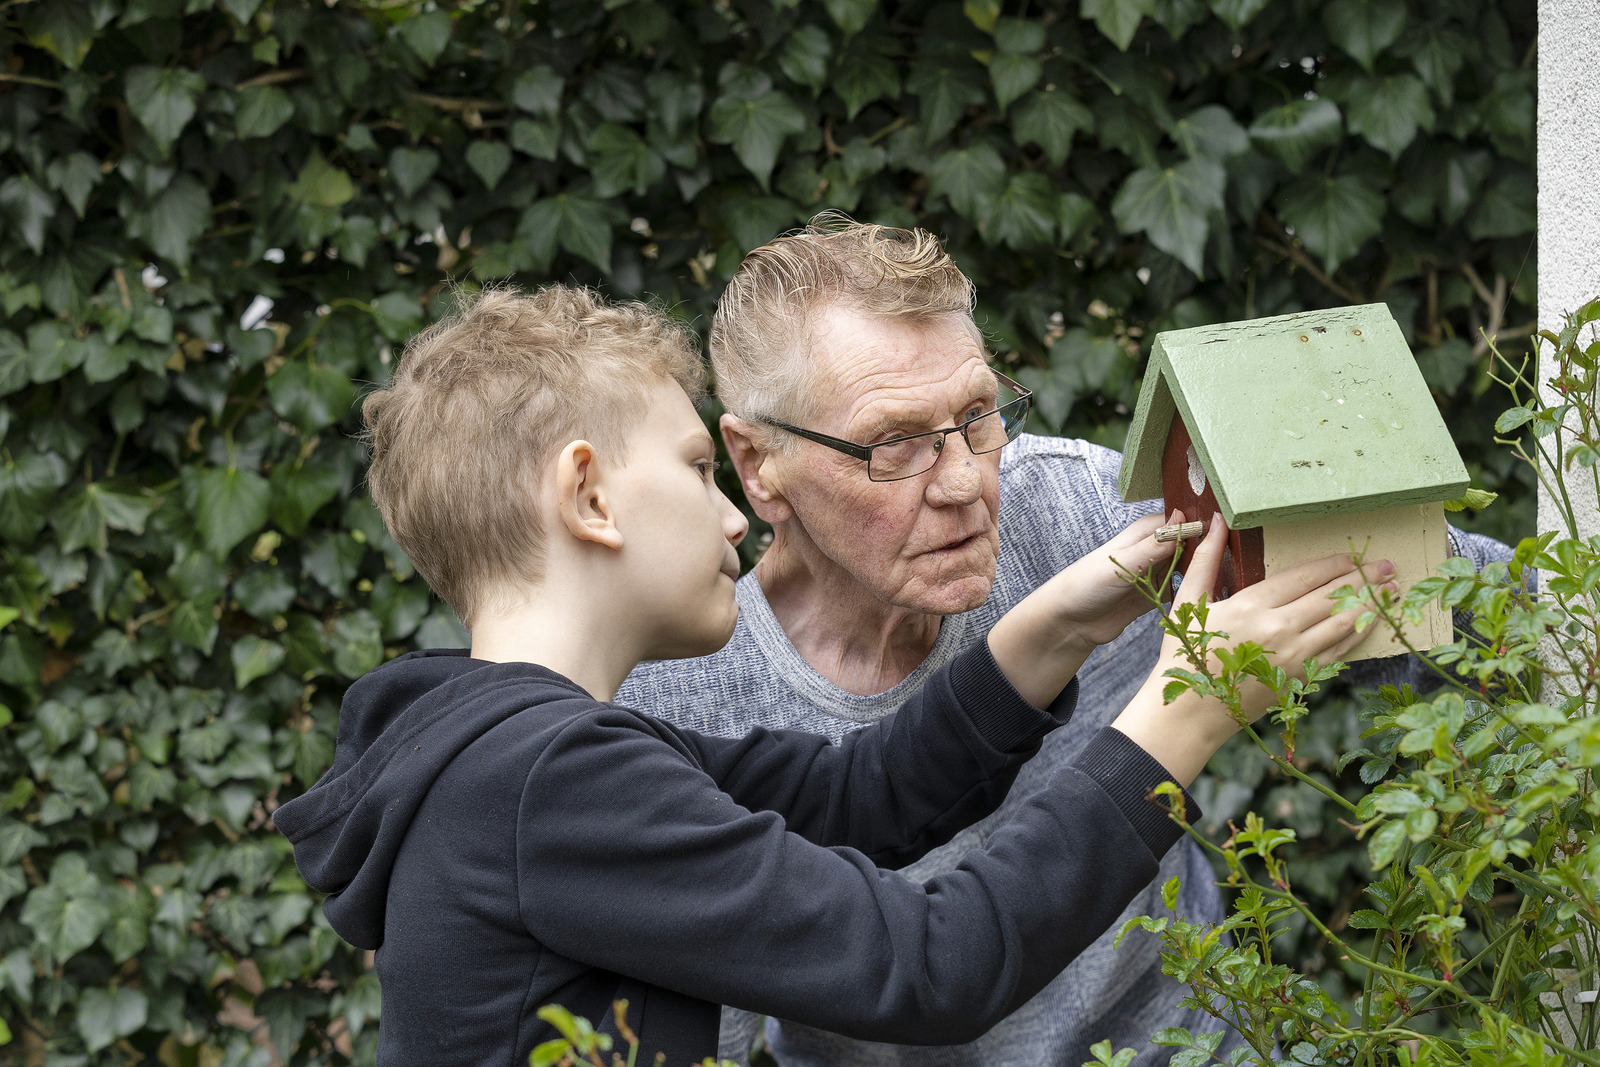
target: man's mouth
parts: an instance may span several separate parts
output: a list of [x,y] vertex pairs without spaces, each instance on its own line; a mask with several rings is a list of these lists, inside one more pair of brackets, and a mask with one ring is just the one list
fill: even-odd
[[976,542],[982,535],[978,532],[947,543],[931,551],[935,553],[950,552],[958,552],[966,549]]

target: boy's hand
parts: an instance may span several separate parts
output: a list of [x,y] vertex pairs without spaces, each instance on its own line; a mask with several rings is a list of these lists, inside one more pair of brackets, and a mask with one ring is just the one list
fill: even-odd
[[[1253,640],[1268,649],[1268,660],[1293,677],[1303,677],[1303,660],[1314,658],[1323,664],[1339,659],[1364,638],[1355,631],[1356,609],[1333,615],[1329,596],[1341,586],[1362,581],[1349,555],[1334,555],[1303,564],[1255,584],[1210,607],[1206,629],[1230,635],[1218,641],[1224,648]],[[1221,703],[1188,691],[1167,705],[1162,698],[1169,668],[1193,669],[1176,638],[1165,637],[1161,654],[1145,686],[1113,724],[1163,764],[1180,784],[1188,786],[1219,746],[1239,728]],[[1215,586],[1226,542],[1226,525],[1217,514],[1196,550],[1173,606],[1191,602]],[[1251,678],[1244,684],[1242,709],[1251,721],[1261,716],[1276,700],[1265,686]],[[1375,564],[1379,580],[1393,576],[1393,565],[1385,559]]]

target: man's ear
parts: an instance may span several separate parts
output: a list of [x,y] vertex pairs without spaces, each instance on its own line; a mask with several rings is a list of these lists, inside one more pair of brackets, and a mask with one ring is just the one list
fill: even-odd
[[568,532],[580,541],[592,542],[616,550],[623,548],[623,537],[615,522],[615,516],[603,486],[595,447],[584,439],[567,443],[557,460],[554,480],[560,517]]
[[794,513],[778,482],[777,455],[761,447],[766,435],[765,429],[727,412],[720,417],[719,428],[729,457],[752,509],[764,521],[773,524],[788,520]]

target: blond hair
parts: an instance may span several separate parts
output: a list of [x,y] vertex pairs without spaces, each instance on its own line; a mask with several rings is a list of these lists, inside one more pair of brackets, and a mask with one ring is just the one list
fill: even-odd
[[537,582],[543,575],[545,538],[536,516],[535,499],[543,469],[567,442],[582,437],[621,456],[628,421],[640,417],[653,380],[674,379],[696,400],[704,391],[704,372],[695,335],[661,311],[639,303],[609,304],[590,289],[553,285],[529,295],[507,288],[487,291],[409,341],[390,387],[371,393],[362,404],[372,455],[368,478],[370,491],[391,534],[432,588],[468,626],[488,606],[503,602],[516,585]]
[[931,233],[856,222],[835,211],[817,215],[804,230],[778,238],[748,254],[720,298],[711,329],[710,352],[719,397],[728,410],[742,417],[802,422],[815,414],[818,391],[814,386],[811,352],[815,322],[822,309],[837,307],[918,323],[943,315],[960,315],[981,348],[983,339],[972,320],[974,287]]

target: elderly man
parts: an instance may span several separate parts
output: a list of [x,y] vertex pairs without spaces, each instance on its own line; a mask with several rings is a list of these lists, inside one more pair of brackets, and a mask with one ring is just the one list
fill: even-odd
[[[971,432],[971,420],[1023,399],[1016,384],[989,367],[981,334],[972,320],[973,288],[931,234],[830,220],[751,252],[723,294],[710,334],[725,443],[753,511],[773,526],[773,544],[737,586],[740,615],[736,632],[724,650],[703,659],[642,665],[616,698],[702,732],[738,736],[756,725],[802,729],[837,738],[894,710],[930,673],[975,640],[1035,587],[1160,505],[1123,503],[1116,492],[1117,453],[1076,440]],[[773,1020],[768,1035],[783,1067],[838,1065],[1081,1065],[1099,1039],[1140,1049],[1139,1065],[1164,1062],[1171,1051],[1148,1044],[1159,1028],[1221,1029],[1219,1021],[1179,1004],[1187,989],[1161,973],[1157,939],[1132,935],[1116,950],[1107,933],[1029,1003],[971,1045],[911,1048],[864,1042]],[[1079,710],[1023,771],[1002,808],[907,870],[921,878],[952,868],[1124,707],[1156,659],[1160,634],[1153,612],[1094,654],[1080,672]],[[1209,864],[1196,846],[1186,841],[1168,853],[1160,873],[1125,914],[1162,914],[1160,886],[1174,875],[1181,880],[1180,913],[1220,921],[1224,912]],[[755,1032],[754,1019],[728,1009],[723,1022],[723,1055],[744,1063]],[[1456,533],[1453,545],[1479,562],[1505,551],[1493,541]]]

